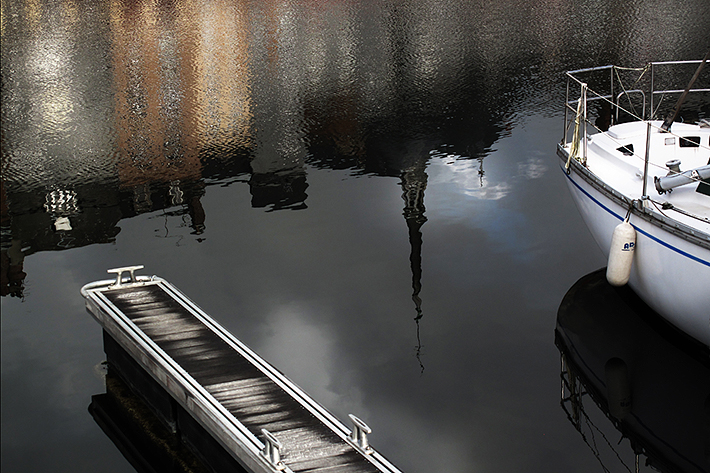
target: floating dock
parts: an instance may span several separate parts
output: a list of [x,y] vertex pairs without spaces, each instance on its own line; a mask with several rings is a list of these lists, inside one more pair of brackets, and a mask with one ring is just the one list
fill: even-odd
[[[88,284],[80,290],[86,301],[87,309],[104,329],[106,354],[129,385],[158,386],[149,403],[166,425],[174,431],[180,430],[183,424],[198,424],[201,432],[205,432],[242,466],[255,473],[294,472],[378,472],[399,473],[398,469],[369,445],[368,436],[372,430],[362,421],[351,414],[352,429],[348,428],[287,378],[218,324],[174,286],[162,278],[135,275],[143,266],[130,266],[108,270],[117,278]],[[190,419],[182,420],[180,413],[187,413]],[[192,438],[191,445],[196,446],[202,442]],[[130,381],[143,376],[147,381]]]

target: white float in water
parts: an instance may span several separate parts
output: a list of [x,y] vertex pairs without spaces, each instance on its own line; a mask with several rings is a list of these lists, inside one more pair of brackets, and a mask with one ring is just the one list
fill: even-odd
[[623,286],[628,282],[631,270],[632,262],[634,254],[636,241],[636,232],[633,226],[626,220],[615,228],[612,237],[608,260],[606,276],[608,282],[614,286]]

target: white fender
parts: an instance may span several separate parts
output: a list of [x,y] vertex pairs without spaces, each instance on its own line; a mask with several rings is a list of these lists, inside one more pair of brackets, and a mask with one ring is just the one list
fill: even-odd
[[608,282],[614,286],[623,286],[628,282],[631,270],[636,241],[636,232],[634,228],[628,221],[624,221],[615,228],[613,234],[609,252],[606,276]]

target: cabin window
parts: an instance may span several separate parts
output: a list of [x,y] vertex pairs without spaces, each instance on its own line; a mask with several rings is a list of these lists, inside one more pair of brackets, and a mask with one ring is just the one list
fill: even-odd
[[634,148],[633,144],[630,144],[617,148],[617,150],[627,156],[632,156],[634,153]]
[[675,145],[675,137],[667,137],[669,138],[665,138],[665,145]]
[[700,143],[700,137],[698,136],[691,136],[689,137],[681,137],[679,143],[681,148],[692,148],[699,147]]

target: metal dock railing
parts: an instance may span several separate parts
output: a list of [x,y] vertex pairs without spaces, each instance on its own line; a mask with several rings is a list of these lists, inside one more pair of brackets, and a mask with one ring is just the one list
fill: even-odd
[[173,285],[161,278],[134,275],[143,266],[130,266],[110,270],[117,278],[88,284],[80,290],[86,301],[87,309],[101,325],[106,333],[146,372],[241,465],[253,472],[399,472],[399,470],[369,445],[367,436],[372,431],[363,421],[350,414],[353,427],[349,429],[287,378],[214,321]]

